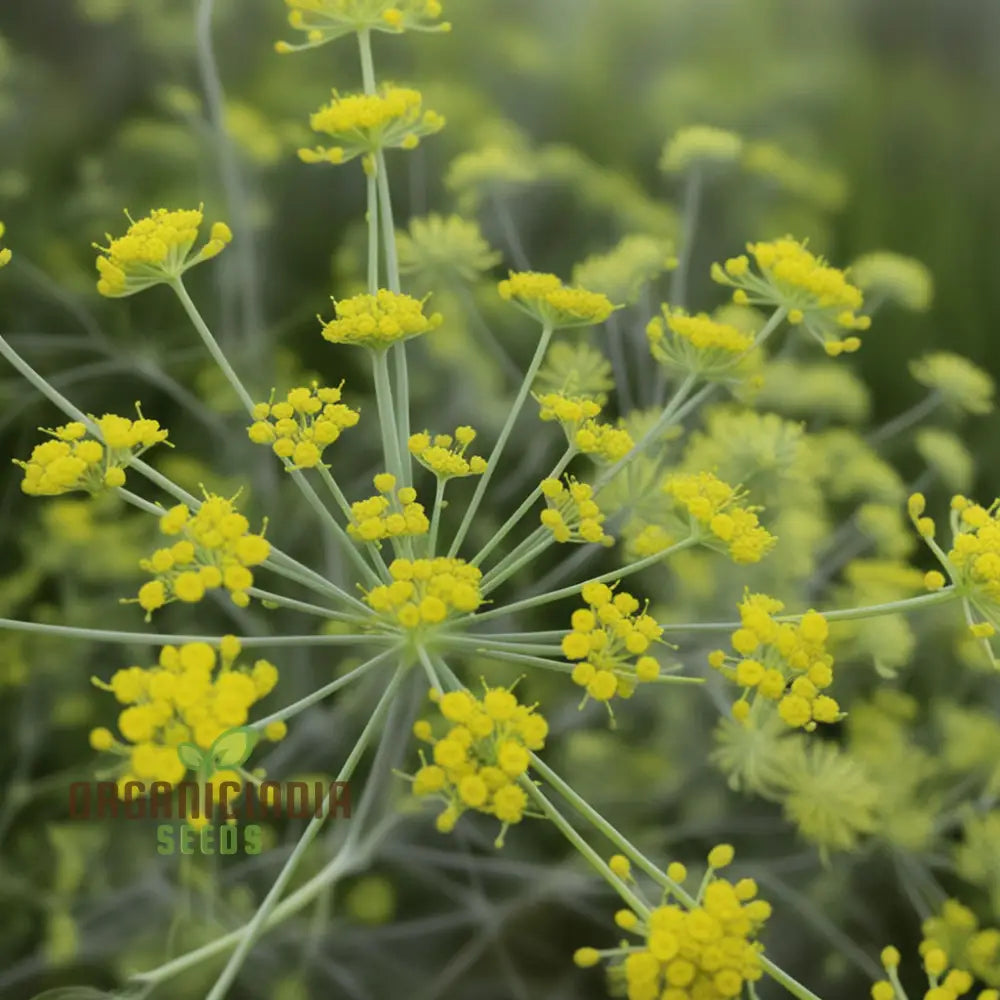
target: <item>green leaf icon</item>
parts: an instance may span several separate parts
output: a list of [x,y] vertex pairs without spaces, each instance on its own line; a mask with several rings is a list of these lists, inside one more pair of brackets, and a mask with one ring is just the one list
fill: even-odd
[[217,768],[236,767],[244,763],[250,755],[257,741],[257,733],[248,727],[239,727],[225,732],[216,739],[209,751]]
[[176,748],[179,759],[190,770],[198,771],[201,767],[205,758],[202,750],[192,743],[185,742],[179,744]]

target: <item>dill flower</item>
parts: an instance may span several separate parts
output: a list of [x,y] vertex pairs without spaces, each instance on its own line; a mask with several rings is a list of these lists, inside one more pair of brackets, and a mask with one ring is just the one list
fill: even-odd
[[573,284],[605,294],[611,301],[634,305],[638,300],[643,288],[664,272],[676,267],[677,262],[672,241],[643,234],[627,235],[606,253],[591,255],[573,268]]
[[411,487],[404,487],[396,490],[396,478],[388,473],[380,473],[374,477],[374,484],[379,493],[365,500],[351,504],[352,519],[347,526],[348,535],[366,542],[379,542],[385,538],[411,537],[427,534],[430,528],[430,523],[426,516],[424,507],[416,501],[416,491]]
[[424,109],[420,91],[384,84],[376,94],[341,95],[334,89],[333,100],[309,117],[312,131],[328,134],[336,145],[299,149],[299,156],[305,162],[342,164],[360,156],[364,157],[365,171],[371,173],[374,169],[374,154],[382,149],[392,148],[413,149],[418,145],[421,138],[439,131],[444,127],[445,119],[436,112]]
[[580,482],[567,475],[565,484],[557,479],[544,479],[540,487],[547,506],[540,516],[541,524],[549,531],[556,542],[563,543],[571,542],[594,543],[609,546],[614,543],[614,539],[603,531],[605,516],[594,499],[594,488],[589,484]]
[[631,697],[637,684],[654,680],[660,673],[659,663],[649,651],[653,643],[661,639],[663,629],[647,611],[633,595],[623,591],[616,593],[608,585],[592,582],[581,587],[581,596],[587,606],[574,612],[571,617],[571,631],[564,636],[561,644],[563,653],[570,662],[576,661],[572,674],[573,682],[585,689],[584,704],[588,698],[607,703],[617,695],[624,698]]
[[[259,658],[252,666],[238,663],[242,650],[238,638],[230,635],[222,638],[218,651],[206,642],[162,646],[157,664],[147,668],[132,666],[115,672],[108,683],[92,677],[94,685],[113,694],[124,707],[118,717],[118,729],[124,742],[118,741],[107,728],[99,727],[90,732],[91,747],[123,758],[119,787],[126,781],[163,782],[172,786],[183,780],[187,770],[177,748],[186,742],[207,750],[224,731],[247,724],[250,708],[272,690],[278,681],[278,669],[268,661]],[[226,771],[226,779],[243,783],[237,774]],[[276,729],[268,735],[280,738]]]
[[[620,964],[609,969],[610,974],[623,977],[627,1000],[646,1000],[694,998],[701,1000],[728,1000],[742,995],[745,983],[758,981],[764,972],[761,962],[763,947],[756,939],[772,912],[771,904],[757,898],[757,885],[749,878],[733,883],[716,875],[712,861],[727,862],[733,857],[730,845],[718,845],[709,855],[709,868],[696,905],[690,907],[668,902],[669,895],[643,919],[632,911],[621,911],[615,916],[618,927],[643,939],[641,947],[624,940],[617,949],[580,948],[574,955],[575,964],[585,968],[596,964],[601,956],[613,956]],[[684,866],[674,863],[668,870],[671,875],[687,875]]]
[[137,603],[146,611],[148,621],[152,611],[174,601],[197,603],[209,589],[225,588],[236,606],[247,607],[254,578],[250,568],[265,562],[270,554],[270,545],[262,534],[250,533],[248,520],[237,512],[232,500],[206,493],[205,500],[194,514],[185,504],[176,505],[160,517],[160,532],[168,537],[181,536],[171,546],[158,549],[148,558],[140,561],[140,568],[154,575],[154,579],[140,587]]
[[858,257],[850,267],[853,282],[867,294],[896,302],[903,307],[916,312],[925,312],[929,307],[933,297],[933,278],[927,266],[915,259],[886,251],[875,251]]
[[[927,984],[926,990],[922,992],[922,1000],[957,1000],[959,996],[970,995],[976,977],[964,967],[959,967],[954,954],[946,950],[938,942],[927,937],[926,933],[918,948]],[[890,946],[883,949],[880,958],[887,977],[874,982],[870,994],[873,1000],[903,1000],[908,995],[903,991],[898,972],[902,957],[897,948]],[[977,993],[976,1000],[997,1000],[1000,995],[995,988],[981,990]],[[946,901],[945,908],[955,901]]]
[[654,359],[669,371],[698,375],[705,379],[717,379],[732,373],[754,346],[754,337],[732,325],[714,320],[706,314],[690,315],[681,309],[673,309],[665,303],[662,307],[662,317],[654,317],[645,328],[651,354]]
[[996,384],[989,374],[962,356],[948,352],[933,352],[910,363],[910,372],[914,379],[923,385],[937,391],[953,409],[981,415],[992,411]]
[[979,980],[992,987],[1000,986],[1000,930],[994,927],[982,928],[974,912],[955,899],[946,899],[939,912],[923,921],[922,930],[925,949],[936,948],[944,952],[956,966],[970,971]]
[[275,454],[290,461],[289,469],[314,468],[322,464],[322,452],[340,437],[342,431],[356,425],[359,419],[359,412],[341,402],[342,383],[336,387],[320,387],[319,382],[313,381],[310,386],[299,386],[289,390],[284,401],[263,403],[256,404],[253,411],[254,422],[248,427],[248,436],[255,444],[270,445]]
[[665,144],[659,164],[660,169],[666,173],[683,173],[693,167],[700,165],[719,167],[735,163],[740,159],[743,148],[743,140],[738,134],[719,128],[703,125],[695,125],[678,130]]
[[833,683],[833,657],[827,652],[828,624],[823,615],[813,610],[806,612],[797,623],[779,623],[773,616],[784,609],[783,602],[765,595],[747,593],[739,608],[742,626],[732,634],[731,644],[737,655],[733,657],[718,649],[709,654],[709,664],[744,690],[734,706],[734,717],[740,720],[748,719],[758,702],[777,702],[777,712],[788,726],[813,731],[818,722],[832,723],[843,717],[836,699],[821,693]]
[[444,319],[439,312],[425,317],[423,310],[425,300],[417,300],[408,295],[381,289],[375,295],[363,294],[334,302],[336,317],[323,325],[322,336],[331,343],[359,345],[374,350],[384,350],[396,343],[430,331],[440,326]]
[[305,34],[305,41],[297,44],[280,41],[275,44],[275,51],[283,54],[311,49],[350,34],[366,31],[378,31],[393,34],[400,34],[408,30],[427,32],[446,32],[451,30],[450,22],[439,21],[443,10],[440,0],[284,0],[290,9],[288,21],[291,27]]
[[492,249],[482,234],[477,222],[454,215],[445,217],[438,214],[432,214],[425,217],[411,219],[408,230],[397,234],[397,249],[400,274],[410,276],[416,285],[430,288],[455,278],[468,283],[474,282],[481,272],[490,270],[501,261],[502,255]]
[[847,851],[856,848],[860,837],[874,832],[877,827],[877,811],[881,794],[880,788],[871,778],[863,764],[830,743],[796,741],[794,745],[798,752],[786,759],[786,768],[782,779],[785,787],[783,806],[786,817],[795,824],[802,836],[816,844],[824,855],[830,851]]
[[439,557],[432,559],[415,559],[397,558],[388,567],[393,583],[375,587],[364,595],[364,600],[372,609],[395,627],[414,632],[438,625],[451,616],[463,616],[475,612],[483,602],[480,590],[481,571],[460,559]]
[[466,458],[465,453],[476,437],[476,432],[470,425],[456,428],[454,435],[440,434],[433,437],[426,431],[411,435],[408,442],[408,450],[424,467],[431,471],[441,480],[472,475],[482,475],[486,470],[488,462],[481,456],[473,456]]
[[851,423],[861,423],[868,418],[871,408],[870,390],[850,369],[832,362],[805,363],[791,359],[776,359],[766,364],[762,374],[762,384],[754,398],[757,405],[764,409],[794,417],[829,417]]
[[147,216],[136,221],[126,212],[130,225],[124,237],[114,238],[107,233],[108,247],[93,244],[99,252],[96,263],[100,278],[96,287],[102,295],[109,297],[127,297],[157,284],[175,281],[192,267],[219,254],[232,239],[232,233],[226,223],[218,222],[211,227],[209,240],[197,251],[192,252],[204,217],[200,208],[188,210],[155,209]]
[[616,308],[605,295],[577,288],[566,287],[555,275],[535,272],[509,272],[510,277],[498,284],[499,295],[506,301],[511,301],[541,323],[554,329],[597,324],[603,322]]
[[111,414],[91,418],[97,425],[101,439],[89,436],[85,424],[75,421],[52,429],[40,428],[53,439],[34,447],[27,461],[13,460],[25,473],[20,487],[24,493],[34,496],[53,496],[80,490],[95,495],[103,490],[122,486],[126,482],[125,470],[132,460],[156,444],[166,441],[168,434],[156,421],[142,417],[137,404],[140,419],[134,420]]
[[466,691],[455,691],[440,695],[432,690],[430,695],[449,728],[442,737],[436,737],[429,720],[420,720],[413,726],[417,737],[430,745],[432,763],[428,764],[421,750],[421,767],[413,777],[413,794],[421,798],[435,798],[446,806],[436,819],[437,830],[449,833],[464,812],[471,810],[493,816],[503,824],[495,846],[501,846],[507,827],[522,821],[529,801],[520,784],[528,771],[531,751],[543,749],[548,732],[547,722],[534,706],[522,705],[509,689],[484,685],[484,694],[478,699]]
[[[6,266],[12,258],[12,251],[8,248],[0,248],[0,268]],[[2,239],[6,230],[4,223],[0,220],[0,239]]]
[[722,481],[710,472],[689,475],[677,474],[669,476],[663,484],[661,491],[687,512],[692,527],[706,545],[726,551],[736,563],[752,563],[760,561],[776,542],[776,538],[760,525],[754,508],[740,505],[746,494]]
[[823,258],[813,255],[803,243],[787,236],[776,241],[747,244],[748,253],[753,257],[758,273],[753,272],[748,256],[743,255],[727,260],[724,265],[713,264],[711,271],[714,281],[736,288],[732,300],[739,304],[768,305],[787,309],[788,320],[791,325],[801,324],[832,356],[857,350],[861,342],[857,336],[840,337],[844,331],[867,330],[871,318],[860,313],[863,303],[862,291],[849,281],[845,272],[830,266]]
[[614,388],[611,364],[603,353],[582,340],[555,340],[547,351],[544,364],[539,370],[535,383],[542,395],[551,392],[591,399],[603,406],[609,391]]
[[602,404],[590,397],[569,395],[563,392],[550,392],[534,396],[540,407],[539,415],[541,420],[559,422],[571,446],[599,462],[614,463],[629,453],[635,445],[632,436],[623,428],[601,423],[594,419],[602,411]]

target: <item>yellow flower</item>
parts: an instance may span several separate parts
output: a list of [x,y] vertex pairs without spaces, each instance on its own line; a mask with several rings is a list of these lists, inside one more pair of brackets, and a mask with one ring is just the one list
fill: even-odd
[[743,148],[743,140],[738,134],[711,126],[698,125],[679,129],[665,146],[658,166],[666,173],[682,173],[696,165],[721,166],[735,163],[740,159]]
[[593,486],[580,482],[567,475],[565,484],[555,479],[542,480],[541,490],[546,502],[546,508],[540,515],[541,524],[550,532],[556,542],[564,542],[595,543],[610,547],[615,540],[603,530],[605,516],[594,499]]
[[90,418],[97,424],[100,440],[90,437],[85,424],[75,421],[53,429],[41,428],[53,439],[36,446],[27,461],[13,460],[25,471],[21,487],[26,494],[34,496],[53,496],[75,491],[84,491],[94,495],[106,489],[119,487],[125,484],[125,468],[137,457],[154,445],[166,441],[168,432],[160,427],[157,421],[144,418],[139,410],[139,419],[133,420],[112,414]]
[[421,752],[422,766],[414,776],[413,791],[418,797],[435,797],[445,806],[436,823],[441,832],[449,832],[463,812],[471,809],[497,818],[503,824],[496,844],[501,847],[506,829],[523,818],[529,799],[518,783],[528,770],[531,751],[542,750],[548,733],[547,721],[531,706],[521,705],[511,690],[485,687],[483,697],[476,698],[466,691],[454,691],[441,695],[431,692],[441,715],[449,727],[444,736],[436,738],[430,723],[424,720],[417,724],[424,740],[430,744],[433,763],[429,765]]
[[671,475],[663,484],[662,491],[684,509],[703,532],[705,544],[724,549],[736,563],[751,563],[759,561],[776,544],[776,538],[759,523],[754,508],[741,506],[745,494],[709,473],[686,475]]
[[463,616],[476,611],[482,602],[480,590],[481,571],[460,559],[439,557],[432,559],[396,559],[388,567],[393,583],[375,587],[364,595],[365,602],[378,614],[386,618],[393,626],[414,632],[438,625],[451,616]]
[[654,317],[645,328],[651,354],[658,362],[670,371],[699,375],[703,378],[714,379],[733,373],[747,357],[755,345],[754,337],[732,325],[714,320],[706,314],[688,315],[684,310],[672,308],[665,304],[662,308],[662,317]]
[[97,284],[98,292],[108,297],[126,297],[157,284],[174,281],[192,267],[219,254],[232,239],[232,233],[224,223],[213,224],[208,241],[196,252],[192,252],[203,218],[202,208],[189,210],[157,209],[135,222],[126,212],[130,225],[125,235],[116,239],[107,234],[108,246],[93,245],[99,252],[96,263],[100,278]]
[[922,312],[929,308],[933,295],[933,278],[928,268],[918,260],[886,251],[876,251],[861,256],[853,262],[850,268],[853,282],[867,294],[894,301],[911,311]]
[[993,378],[986,372],[962,356],[948,352],[934,352],[910,363],[910,372],[918,382],[938,392],[953,409],[978,414],[985,414],[992,411],[995,386]]
[[336,344],[354,344],[374,350],[384,350],[396,343],[435,329],[444,321],[440,313],[435,313],[428,317],[423,314],[424,301],[382,289],[374,295],[363,294],[335,302],[335,318],[323,325],[322,334],[323,338]]
[[374,168],[373,155],[380,149],[395,148],[414,149],[422,137],[439,131],[445,126],[444,118],[435,112],[423,109],[421,94],[417,90],[384,85],[377,94],[341,95],[334,89],[333,100],[310,117],[312,131],[328,134],[336,144],[331,146],[299,149],[299,156],[306,163],[345,163],[359,156],[365,157],[365,171],[371,173]]
[[466,458],[465,453],[476,437],[476,431],[467,425],[456,428],[454,435],[440,434],[433,437],[426,431],[411,435],[408,441],[408,449],[421,465],[430,470],[441,480],[483,474],[487,467],[487,461],[479,455]]
[[386,538],[410,537],[427,534],[430,527],[423,505],[416,501],[416,492],[411,486],[395,490],[396,478],[389,474],[380,474],[373,477],[378,494],[367,499],[353,503],[351,507],[352,519],[347,526],[348,535],[366,542],[378,542]]
[[532,272],[510,272],[509,278],[499,282],[498,289],[502,299],[513,302],[544,325],[553,329],[589,325],[604,322],[616,308],[605,295],[581,289],[566,287],[555,275]]
[[249,426],[248,435],[253,443],[270,445],[275,454],[290,461],[289,469],[313,468],[322,464],[323,451],[338,439],[342,431],[356,425],[359,419],[358,411],[340,402],[343,383],[336,387],[321,387],[314,381],[309,387],[301,386],[289,390],[284,401],[257,404],[253,411],[254,423]]
[[409,30],[428,32],[448,32],[451,28],[450,23],[440,21],[443,10],[440,0],[284,0],[290,9],[288,21],[291,27],[304,33],[306,40],[296,45],[282,41],[275,44],[276,52],[287,53],[314,48],[347,35],[363,31],[378,31],[397,35]]
[[747,249],[758,269],[755,274],[746,255],[728,259],[724,266],[714,263],[711,274],[715,281],[735,288],[733,301],[742,305],[765,305],[785,308],[791,325],[802,325],[832,356],[857,350],[861,342],[857,336],[840,337],[846,331],[867,330],[871,319],[860,312],[864,301],[861,290],[850,282],[845,272],[832,267],[822,258],[811,253],[803,243],[788,236],[775,241],[748,244]]
[[[12,258],[12,251],[8,248],[0,248],[0,268],[6,266]],[[5,227],[2,221],[0,221],[0,238],[1,240],[5,232]]]

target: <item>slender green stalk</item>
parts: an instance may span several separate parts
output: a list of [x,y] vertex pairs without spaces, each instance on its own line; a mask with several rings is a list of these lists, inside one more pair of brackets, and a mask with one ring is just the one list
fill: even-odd
[[366,217],[368,225],[367,285],[369,295],[375,295],[379,286],[379,246],[378,242],[379,216],[377,200],[377,183],[375,178],[369,174],[366,178],[367,200],[367,206]]
[[[564,588],[499,607],[487,612],[476,614],[475,621],[479,622],[541,605],[579,593],[582,584],[575,584]],[[659,552],[627,565],[620,569],[609,572],[593,578],[589,582],[607,582],[616,581],[655,564],[673,554],[695,545],[695,540],[689,538],[673,545]]]
[[[541,495],[541,486],[537,485],[517,509],[471,561],[472,565],[479,566],[483,560],[506,536],[520,521]],[[552,470],[547,478],[558,479],[578,452],[574,445],[570,445],[559,461]]]
[[551,326],[547,325],[543,327],[536,350],[512,407],[488,462],[486,471],[480,478],[475,492],[449,551],[449,557],[455,557],[470,527],[490,481],[499,463],[500,458],[540,367],[553,332]]
[[866,437],[866,444],[873,446],[878,446],[903,433],[932,413],[943,403],[944,397],[936,390],[928,394],[925,398],[876,429]]
[[[265,927],[268,918],[279,902],[282,893],[294,874],[307,849],[319,833],[327,818],[330,805],[329,792],[323,802],[322,815],[311,820],[255,914],[246,927],[242,937],[222,972],[204,1000],[222,1000],[238,974],[250,950]],[[341,782],[349,780],[393,699],[405,674],[404,668],[400,666],[386,688],[354,747],[335,780]]]
[[271,722],[283,721],[296,715],[368,673],[372,669],[399,654],[399,650],[395,647],[384,651],[344,675],[280,710],[253,722],[249,727],[261,731]]
[[[376,585],[387,578],[387,570],[377,547],[372,543],[367,543],[366,548],[377,570],[382,571],[382,577],[367,563],[350,537],[335,520],[336,530],[336,537],[352,562],[368,582]],[[336,502],[349,521],[352,516],[349,505],[338,485],[326,466],[321,464],[317,467],[321,478]]]
[[[160,646],[200,642],[217,645],[222,641],[223,636],[215,636],[118,631],[47,624],[0,618],[0,630],[21,631],[98,642]],[[237,637],[244,648],[258,648],[308,646],[350,646],[364,644],[380,644],[394,641],[395,637],[387,634],[367,633],[351,633],[353,634],[256,636]]]
[[423,645],[418,645],[417,650],[418,656],[424,669],[431,687],[439,693],[443,693],[443,688],[432,661]]
[[[514,663],[522,663],[554,671],[568,674],[573,672],[575,665],[565,661],[555,661],[548,658],[524,654],[491,647],[482,647],[476,650],[485,654],[494,659]],[[681,675],[662,674],[651,681],[643,681],[642,684],[676,684],[699,685],[705,683],[704,678]],[[615,676],[634,680],[634,676],[625,671],[613,670]]]
[[[246,592],[250,595],[268,603],[309,614],[325,618],[335,617],[335,613],[328,608],[290,598],[254,587],[249,587]],[[370,613],[370,609],[359,601],[344,592],[343,597],[366,615]]]
[[389,377],[386,350],[372,351],[373,370],[380,427],[383,441],[383,449],[387,470],[396,476],[399,485],[403,485],[402,464],[398,428]]
[[506,580],[547,550],[552,543],[552,537],[545,528],[541,528],[530,537],[535,539],[534,544],[518,558],[506,566],[501,571],[490,575],[489,580],[485,581],[481,591],[485,594],[497,588]]
[[436,552],[437,541],[444,504],[444,495],[446,487],[447,479],[443,477],[436,477],[435,497],[432,511],[431,524],[429,532],[427,549],[428,557],[433,557]]
[[247,411],[252,414],[255,404],[216,340],[187,291],[180,277],[176,277],[170,284],[207,349]]

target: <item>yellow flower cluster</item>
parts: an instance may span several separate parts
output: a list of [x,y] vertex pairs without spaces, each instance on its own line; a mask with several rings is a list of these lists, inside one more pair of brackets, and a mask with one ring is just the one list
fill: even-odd
[[124,485],[126,478],[124,470],[132,460],[156,444],[167,440],[168,433],[154,420],[143,418],[140,411],[139,419],[133,420],[113,414],[92,418],[97,425],[103,443],[88,436],[86,425],[76,421],[52,429],[40,428],[53,438],[34,447],[27,461],[13,460],[25,473],[20,487],[24,493],[33,496],[53,496],[81,490],[95,495],[105,488],[115,488]]
[[256,404],[253,411],[254,422],[248,429],[249,439],[255,443],[271,445],[274,454],[291,461],[291,469],[314,468],[322,463],[323,450],[338,439],[342,431],[356,425],[359,419],[359,412],[341,402],[341,387],[321,387],[314,381],[310,387],[298,387],[288,390],[285,401]]
[[249,604],[248,590],[253,586],[253,575],[250,568],[265,562],[270,553],[270,544],[262,535],[250,533],[248,520],[234,509],[233,501],[208,493],[204,502],[194,515],[184,503],[173,507],[160,518],[160,530],[166,536],[183,536],[171,546],[158,549],[148,558],[140,561],[140,568],[155,575],[155,579],[143,585],[138,592],[138,604],[149,613],[175,600],[190,603],[199,602],[208,590],[225,587],[236,606],[244,607]]
[[108,298],[129,296],[155,284],[174,280],[194,265],[217,256],[233,238],[228,225],[220,222],[212,226],[209,239],[201,249],[192,255],[191,251],[203,220],[202,209],[172,211],[162,208],[151,211],[150,215],[135,221],[125,212],[131,223],[125,235],[116,239],[107,234],[108,246],[93,245],[100,253],[95,261],[100,276],[96,289]]
[[416,630],[442,623],[450,614],[465,615],[476,611],[482,602],[479,583],[482,575],[480,570],[461,559],[438,557],[433,559],[396,559],[388,567],[393,583],[375,587],[365,595],[365,600],[374,611],[388,617],[392,623],[408,630]]
[[[974,975],[964,969],[951,967],[951,959],[947,951],[935,941],[925,937],[921,942],[919,949],[928,986],[922,993],[922,1000],[956,1000],[971,993],[974,983]],[[907,995],[902,988],[898,973],[901,957],[899,950],[891,945],[882,950],[881,961],[888,978],[877,980],[870,989],[871,1000],[906,1000]],[[989,988],[977,992],[977,1000],[1000,1000],[1000,990]]]
[[846,272],[828,265],[826,261],[807,250],[804,244],[789,236],[775,241],[748,244],[747,249],[756,264],[759,274],[753,272],[748,256],[743,255],[727,260],[724,266],[713,264],[711,277],[718,282],[734,287],[733,301],[741,305],[772,305],[787,309],[788,320],[792,325],[803,324],[831,356],[857,350],[861,342],[857,335],[841,339],[838,331],[868,329],[871,318],[860,313],[863,303],[862,291],[848,280]]
[[706,314],[690,315],[680,309],[672,309],[666,303],[662,307],[662,317],[654,317],[645,328],[651,354],[655,360],[668,369],[686,374],[694,373],[706,378],[712,378],[732,371],[754,346],[754,337],[728,323],[719,322]]
[[408,295],[381,289],[374,295],[363,294],[335,302],[335,318],[323,326],[322,336],[331,343],[359,345],[374,350],[385,350],[393,344],[437,328],[443,321],[441,314],[435,313],[428,317],[423,314],[424,301],[415,299]]
[[[621,966],[628,1000],[726,1000],[741,996],[745,983],[759,980],[764,973],[760,957],[764,947],[755,939],[772,913],[771,904],[757,898],[757,884],[747,877],[734,883],[714,875],[715,868],[729,863],[734,855],[731,845],[718,845],[709,853],[709,873],[696,905],[689,908],[670,902],[654,908],[644,920],[632,910],[620,910],[614,919],[619,927],[644,938],[644,947],[629,947],[626,943],[609,953],[625,957]],[[573,959],[581,968],[596,965],[603,954],[592,948],[579,948]],[[687,876],[683,864],[670,864],[667,874],[679,882]]]
[[343,36],[362,31],[379,31],[396,34],[409,30],[426,31],[450,31],[451,25],[447,22],[441,22],[442,6],[440,0],[284,0],[290,9],[288,20],[291,27],[304,33],[306,41],[297,45],[281,41],[275,44],[275,50],[282,54],[314,48]]
[[711,473],[671,475],[663,484],[662,491],[684,508],[695,522],[710,533],[711,539],[722,545],[736,563],[756,563],[776,544],[776,538],[760,525],[754,508],[739,506],[745,494],[724,482]]
[[614,539],[603,531],[605,516],[594,499],[594,489],[590,484],[582,483],[570,477],[566,477],[566,484],[557,479],[548,478],[541,482],[540,488],[548,506],[540,515],[541,524],[550,531],[555,541],[561,543],[575,542],[596,543],[608,546],[613,545]]
[[540,408],[539,417],[544,421],[559,421],[566,435],[568,443],[584,454],[590,455],[595,461],[614,463],[629,453],[635,445],[629,432],[623,428],[599,422],[594,419],[602,410],[601,404],[591,397],[569,395],[562,392],[550,392],[535,396]]
[[678,130],[665,145],[659,164],[660,169],[667,173],[682,173],[695,166],[720,166],[738,162],[743,152],[743,139],[738,134],[711,126],[695,125]]
[[[186,770],[176,750],[181,743],[191,742],[206,749],[226,730],[246,724],[250,707],[269,693],[277,683],[279,673],[273,664],[261,658],[251,668],[235,665],[242,651],[239,639],[230,635],[221,639],[219,653],[205,641],[161,648],[158,665],[147,668],[133,666],[115,672],[109,684],[93,679],[95,685],[113,693],[118,702],[126,706],[118,716],[118,728],[126,744],[119,743],[108,729],[100,727],[90,731],[90,745],[95,749],[128,757],[127,771],[119,780],[119,788],[125,781],[161,781],[173,785],[183,780]],[[264,730],[269,739],[281,739],[286,731],[282,722]]]
[[991,376],[966,358],[950,352],[933,352],[910,362],[910,372],[917,381],[940,394],[951,409],[985,415],[994,409],[995,382]]
[[529,769],[530,751],[542,750],[548,731],[546,720],[532,707],[521,705],[509,689],[487,687],[479,700],[464,690],[439,695],[433,690],[430,697],[437,702],[440,713],[450,726],[443,737],[435,737],[430,721],[420,719],[413,728],[417,738],[430,744],[433,763],[428,764],[421,753],[422,766],[414,776],[413,793],[421,797],[435,797],[446,805],[436,820],[437,830],[450,833],[463,812],[471,809],[497,818],[503,825],[496,845],[501,846],[506,827],[522,821],[527,805],[527,796],[518,783]]
[[342,96],[334,89],[332,101],[310,116],[311,130],[329,134],[337,144],[329,147],[302,148],[298,156],[306,163],[344,163],[363,155],[366,174],[374,172],[374,155],[379,149],[393,148],[414,149],[422,137],[440,131],[446,122],[438,112],[423,109],[423,98],[418,90],[385,85],[375,94],[359,94]]
[[[9,263],[13,256],[11,250],[8,248],[0,248],[0,269]],[[4,223],[0,220],[0,239],[2,239],[6,230]]]
[[400,274],[411,276],[413,285],[422,288],[438,287],[457,278],[469,283],[475,282],[482,272],[490,270],[500,262],[502,254],[493,250],[483,236],[477,223],[454,214],[446,217],[433,213],[427,216],[411,219],[407,231],[397,233],[397,250]]
[[365,500],[351,504],[352,520],[347,527],[348,534],[357,539],[367,542],[377,542],[383,539],[423,535],[429,531],[430,525],[423,506],[416,501],[416,490],[411,487],[404,487],[396,491],[396,477],[389,473],[380,473],[374,477],[374,484],[378,494]]
[[577,661],[572,672],[572,680],[587,691],[585,696],[606,703],[616,695],[625,698],[631,697],[638,682],[652,682],[660,673],[659,663],[649,652],[650,646],[662,636],[663,628],[641,606],[635,597],[624,591],[616,593],[604,583],[590,582],[581,587],[581,596],[588,607],[574,611],[571,618],[572,629],[561,641],[562,650],[568,661]]
[[943,903],[940,913],[930,917],[923,922],[922,933],[926,946],[937,948],[945,952],[956,966],[967,969],[978,979],[992,986],[1000,985],[1000,929],[993,927],[981,928],[974,912],[956,900],[948,899]]
[[604,322],[615,309],[610,300],[602,294],[565,286],[556,275],[534,272],[509,272],[509,278],[499,282],[498,292],[505,301],[512,301],[544,325],[553,329],[589,325]]
[[465,457],[466,450],[476,438],[476,431],[471,426],[459,426],[453,435],[436,435],[432,438],[427,431],[411,435],[408,442],[408,450],[423,466],[431,471],[441,480],[483,474],[487,467],[487,461],[480,456]]
[[807,611],[796,624],[778,622],[772,616],[785,608],[782,602],[763,594],[747,594],[739,608],[742,625],[732,634],[731,643],[739,657],[730,657],[722,650],[713,651],[708,658],[710,665],[742,688],[743,693],[733,708],[734,717],[741,721],[749,717],[752,706],[747,696],[753,691],[755,704],[758,698],[777,703],[778,714],[788,726],[813,731],[818,723],[834,723],[842,717],[837,700],[823,693],[833,682],[833,657],[827,652],[828,624],[823,615],[813,610]]

